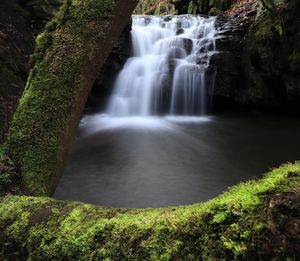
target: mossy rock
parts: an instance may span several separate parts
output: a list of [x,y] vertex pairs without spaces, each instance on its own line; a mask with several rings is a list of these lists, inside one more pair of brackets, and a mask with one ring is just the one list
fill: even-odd
[[[8,196],[0,199],[0,260],[259,260],[287,260],[300,253],[298,248],[299,244],[299,238],[296,231],[285,226],[296,225],[299,220],[295,214],[300,214],[300,205],[294,202],[299,202],[300,196],[299,184],[300,180],[300,162],[293,164],[287,164],[270,172],[262,180],[246,182],[231,188],[228,192],[208,202],[189,206],[183,206],[158,209],[113,209],[75,202],[63,202],[48,198],[39,198],[19,196]],[[273,249],[272,246],[278,237],[285,239],[284,248],[282,244]]]

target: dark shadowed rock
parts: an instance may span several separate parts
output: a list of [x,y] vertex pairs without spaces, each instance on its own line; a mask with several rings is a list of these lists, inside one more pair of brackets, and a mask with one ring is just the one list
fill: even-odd
[[36,36],[44,26],[47,20],[49,20],[58,9],[63,1],[61,0],[41,0],[29,1],[11,0],[9,1],[0,1],[0,8],[0,89],[0,142],[3,140],[4,136],[23,90],[24,90],[29,68],[29,58],[34,50]]
[[63,4],[64,0],[30,0],[32,1],[27,1],[25,4],[33,13],[36,16],[41,19],[43,19],[48,20],[52,18],[54,14],[58,11],[59,7]]

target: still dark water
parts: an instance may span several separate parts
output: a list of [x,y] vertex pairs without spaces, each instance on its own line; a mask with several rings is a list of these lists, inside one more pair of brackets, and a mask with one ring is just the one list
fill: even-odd
[[279,116],[230,116],[199,118],[131,118],[115,119],[99,115],[85,118],[79,130],[79,136],[73,147],[65,172],[55,193],[54,198],[68,200],[77,200],[112,207],[157,207],[197,203],[214,197],[236,183],[256,177],[260,177],[263,172],[284,162],[300,159],[300,120],[296,118],[286,118]]

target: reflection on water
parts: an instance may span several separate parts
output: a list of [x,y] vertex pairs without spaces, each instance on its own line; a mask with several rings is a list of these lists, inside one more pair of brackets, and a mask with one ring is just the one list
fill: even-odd
[[296,119],[276,117],[190,117],[140,118],[136,117],[120,118],[111,118],[104,115],[88,116],[82,121],[79,131],[79,137],[74,145],[64,174],[54,196],[58,199],[77,200],[114,207],[156,207],[197,203],[211,198],[219,194],[237,182],[259,176],[265,171],[284,162],[300,159],[299,144],[300,122]]

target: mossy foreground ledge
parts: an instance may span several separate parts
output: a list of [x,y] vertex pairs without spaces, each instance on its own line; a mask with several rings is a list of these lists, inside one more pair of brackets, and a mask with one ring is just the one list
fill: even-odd
[[83,203],[58,201],[50,198],[18,196],[8,196],[0,199],[0,260],[7,260],[234,260],[295,260],[300,254],[299,222],[300,216],[300,162],[293,164],[287,164],[270,172],[262,180],[246,182],[231,188],[228,192],[208,202],[190,206],[173,207],[161,209],[117,209],[103,208]]
[[25,90],[11,124],[4,147],[4,152],[12,161],[21,177],[21,186],[24,193],[37,196],[46,196],[51,195],[62,172],[69,147],[75,135],[79,120],[92,85],[96,78],[98,73],[110,52],[114,42],[119,36],[128,23],[131,14],[136,4],[137,0],[66,0],[55,18],[47,24],[43,33],[36,38],[36,49],[32,57],[32,68]]

